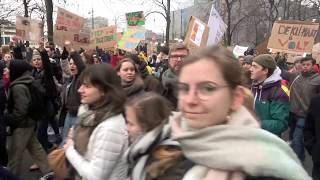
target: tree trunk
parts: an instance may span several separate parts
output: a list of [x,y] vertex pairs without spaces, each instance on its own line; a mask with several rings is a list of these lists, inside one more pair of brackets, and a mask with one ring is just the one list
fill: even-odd
[[53,43],[53,20],[52,16],[53,12],[53,4],[52,0],[45,0],[46,11],[47,25],[48,41],[49,43]]
[[169,39],[170,25],[171,21],[170,14],[170,0],[167,0],[167,4],[166,19],[166,44],[165,42],[166,46],[170,47],[169,46]]
[[226,46],[230,46],[231,44],[232,35],[231,30],[231,7],[230,7],[231,5],[228,0],[226,0],[227,12],[227,25],[226,40]]
[[23,0],[24,12],[24,17],[29,17],[28,12],[28,4],[27,0]]

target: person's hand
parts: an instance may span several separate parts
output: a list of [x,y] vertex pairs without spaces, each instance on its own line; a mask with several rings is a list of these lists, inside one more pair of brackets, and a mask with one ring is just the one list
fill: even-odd
[[66,152],[70,147],[71,147],[75,144],[74,143],[73,139],[69,138],[68,138],[66,143],[65,143],[63,147]]
[[65,46],[63,49],[63,51],[61,55],[61,59],[67,59],[69,57],[69,53],[66,48]]

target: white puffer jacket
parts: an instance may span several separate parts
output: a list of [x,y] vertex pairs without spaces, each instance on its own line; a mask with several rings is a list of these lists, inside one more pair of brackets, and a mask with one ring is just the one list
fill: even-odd
[[72,146],[66,152],[66,157],[82,178],[84,180],[122,180],[126,179],[128,167],[126,163],[122,157],[124,153],[128,147],[128,135],[126,129],[126,125],[124,117],[122,115],[118,115],[110,118],[101,123],[95,128],[90,137],[85,157],[81,156]]

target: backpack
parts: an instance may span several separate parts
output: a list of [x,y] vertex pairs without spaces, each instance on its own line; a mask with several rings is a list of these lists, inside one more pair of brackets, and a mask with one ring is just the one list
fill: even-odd
[[42,84],[41,85],[41,80],[34,80],[32,83],[27,85],[29,89],[31,96],[31,101],[28,110],[28,116],[32,119],[36,121],[42,120],[46,115],[47,114],[46,91]]

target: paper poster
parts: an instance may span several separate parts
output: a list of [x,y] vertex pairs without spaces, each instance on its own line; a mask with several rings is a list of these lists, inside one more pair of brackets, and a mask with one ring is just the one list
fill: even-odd
[[139,12],[134,12],[126,13],[126,17],[128,26],[140,26],[145,25],[145,19],[143,11],[137,11]]
[[118,48],[121,49],[128,51],[133,51],[137,47],[140,42],[140,41],[145,40],[145,32],[146,32],[145,28],[137,27],[129,27],[123,34],[122,38],[118,41]]
[[188,28],[184,42],[189,49],[191,53],[196,50],[200,48],[203,48],[207,46],[207,44],[209,29],[207,25],[205,23],[198,19],[193,16],[190,17]]
[[236,45],[233,50],[233,54],[238,58],[240,56],[244,56],[244,52],[249,48],[247,47]]
[[16,17],[16,37],[19,39],[21,39],[38,43],[43,41],[43,22],[39,20],[34,20],[27,17],[17,16]]
[[208,47],[210,45],[217,45],[223,36],[226,31],[227,27],[227,26],[224,22],[219,14],[214,7],[214,3],[213,2],[212,6],[208,22],[209,31],[209,35],[207,43]]
[[91,47],[94,48],[97,46],[99,47],[99,48],[111,50],[109,49],[114,49],[117,43],[118,34],[117,33],[117,27],[115,26],[108,26],[110,27],[105,27],[97,29],[95,29],[91,31],[90,40]]
[[195,20],[191,33],[190,40],[198,46],[200,46],[202,39],[203,34],[205,29],[205,25],[201,24],[198,20]]
[[77,50],[78,50],[81,48],[85,49],[89,49],[90,41],[90,33],[86,33],[77,31],[69,31],[65,32],[61,31],[55,31],[54,36],[54,43],[62,47],[64,46],[65,41],[70,41],[71,43],[71,45],[70,46]]
[[62,8],[60,8],[58,7],[57,17],[56,21],[55,30],[62,31],[73,31],[80,30],[82,27],[83,29],[84,22],[84,18],[68,11]]
[[314,44],[314,40],[318,32],[319,27],[318,23],[309,22],[305,21],[276,21],[273,26],[272,31],[271,37],[269,38],[268,47],[270,49],[272,49],[272,52],[282,52],[296,54],[312,53],[312,48]]

